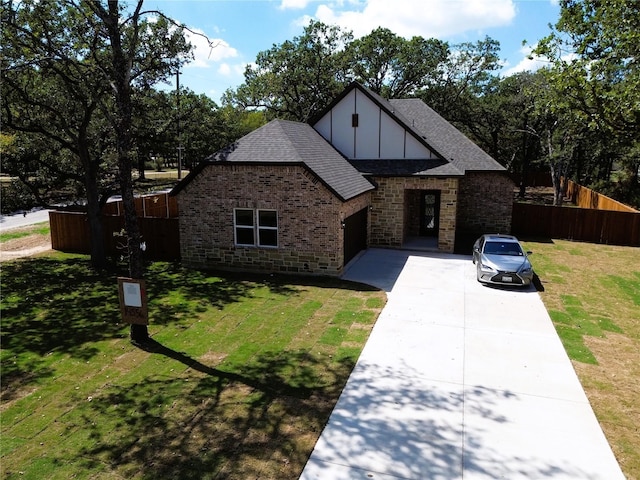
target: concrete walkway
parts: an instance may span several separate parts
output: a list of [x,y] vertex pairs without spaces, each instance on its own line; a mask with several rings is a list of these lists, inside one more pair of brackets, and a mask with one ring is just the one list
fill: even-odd
[[301,479],[511,479],[591,479],[614,480],[624,478],[536,290],[495,289],[477,284],[471,257],[390,250],[369,249],[349,266],[343,278],[377,286],[388,292],[388,301],[302,474]]

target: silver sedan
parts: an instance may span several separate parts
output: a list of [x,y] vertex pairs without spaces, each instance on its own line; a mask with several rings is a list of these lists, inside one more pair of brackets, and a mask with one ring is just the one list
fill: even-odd
[[477,267],[477,281],[486,284],[492,284],[522,286],[529,286],[533,279],[533,268],[527,256],[532,252],[525,252],[516,237],[508,235],[482,235],[473,245],[473,262]]

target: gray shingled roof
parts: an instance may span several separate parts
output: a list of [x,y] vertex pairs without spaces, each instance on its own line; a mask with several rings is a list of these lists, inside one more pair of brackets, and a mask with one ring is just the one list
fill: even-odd
[[356,169],[364,175],[383,176],[441,176],[448,177],[463,176],[463,173],[459,170],[450,162],[439,159],[413,160],[386,160],[382,159],[368,160],[355,160],[353,159],[349,161]]
[[419,131],[428,144],[447,160],[451,161],[461,172],[472,171],[505,171],[507,170],[456,128],[419,99],[393,99],[388,101],[398,118],[404,117],[408,125]]
[[[337,197],[344,201],[376,188],[357,171],[342,155],[308,124],[283,120],[273,120],[205,159],[202,165],[224,163],[224,162],[262,164],[302,164],[322,181]],[[180,183],[174,190],[174,194],[184,187]],[[183,180],[184,184],[188,183],[190,175]]]
[[467,171],[507,171],[501,165],[452,125],[419,99],[397,99],[387,100],[354,81],[327,109],[339,102],[352,88],[359,88],[391,115],[420,141],[437,153],[440,159],[409,160],[347,160],[339,152],[308,124],[283,120],[274,120],[250,133],[206,159],[171,191],[174,196],[208,165],[229,162],[243,162],[255,164],[302,164],[310,171],[341,200],[345,201],[375,188],[363,175],[422,176],[462,176]]

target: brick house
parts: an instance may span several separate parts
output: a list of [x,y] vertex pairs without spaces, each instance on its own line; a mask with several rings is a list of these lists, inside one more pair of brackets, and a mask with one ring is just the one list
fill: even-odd
[[355,82],[309,124],[275,119],[206,159],[171,191],[178,199],[182,263],[188,266],[340,275],[345,265],[361,250],[370,246],[399,248],[420,245],[444,252],[453,252],[457,239],[487,232],[510,232],[513,184],[503,167],[419,99],[386,100]]

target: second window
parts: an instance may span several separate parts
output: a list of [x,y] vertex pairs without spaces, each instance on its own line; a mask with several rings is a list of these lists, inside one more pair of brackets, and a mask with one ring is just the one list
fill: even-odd
[[277,211],[273,210],[251,209],[234,209],[234,218],[235,244],[243,246],[251,246],[278,247],[278,226]]

